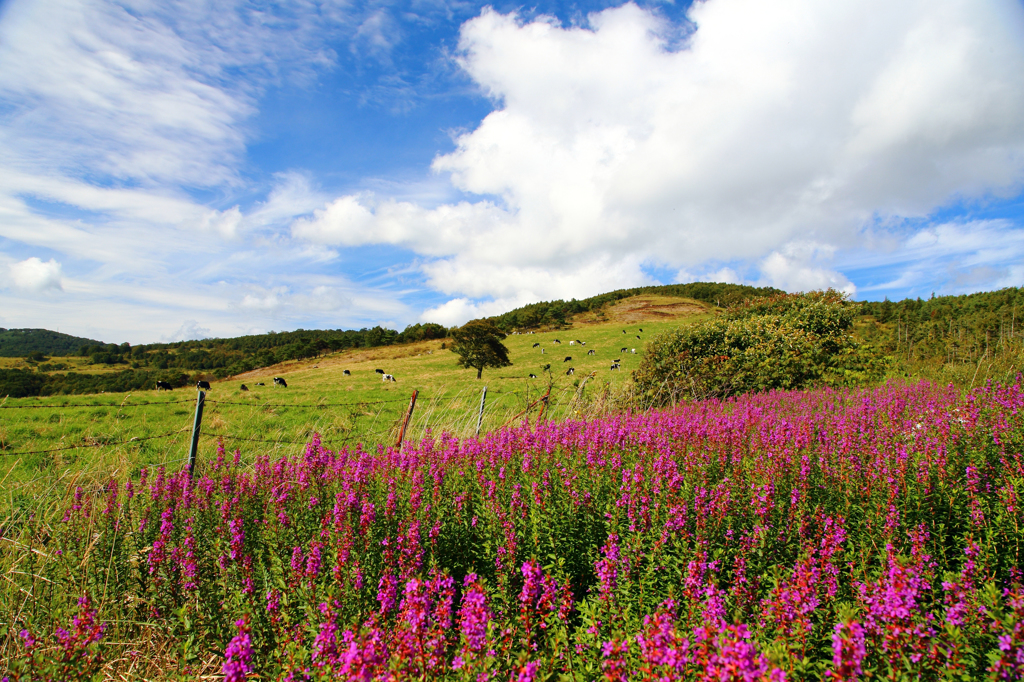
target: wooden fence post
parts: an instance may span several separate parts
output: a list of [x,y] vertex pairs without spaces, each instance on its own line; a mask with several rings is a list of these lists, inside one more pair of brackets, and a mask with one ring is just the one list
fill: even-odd
[[188,466],[190,477],[193,475],[196,458],[205,398],[205,394],[203,390],[198,390],[197,402],[192,433],[192,436],[188,459]]
[[544,396],[541,399],[542,405],[541,410],[538,416],[537,425],[539,426],[543,417],[545,411],[548,404],[549,397],[551,390],[551,386],[549,383],[548,389]]
[[488,387],[484,386],[482,392],[478,415],[478,421],[476,427],[476,437],[478,438],[482,422],[482,418],[485,406],[485,401]]
[[411,399],[406,416],[405,417],[399,433],[397,442],[395,448],[400,450],[408,424],[411,418],[415,405],[418,394],[418,390],[414,390]]

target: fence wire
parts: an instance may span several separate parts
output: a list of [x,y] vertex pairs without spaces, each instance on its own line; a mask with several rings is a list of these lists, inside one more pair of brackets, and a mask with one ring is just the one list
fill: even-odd
[[195,398],[188,399],[172,401],[152,401],[136,403],[129,403],[115,404],[111,403],[89,404],[40,404],[18,405],[0,405],[0,409],[53,409],[76,408],[130,408],[155,405],[168,405],[188,403],[195,403]]
[[91,443],[82,443],[59,448],[55,448],[42,450],[28,451],[0,452],[0,456],[16,456],[59,452],[77,449],[113,446],[145,441],[169,437],[176,434],[184,432],[187,429],[178,429],[162,434],[149,436],[133,437],[125,440],[117,441],[103,441]]

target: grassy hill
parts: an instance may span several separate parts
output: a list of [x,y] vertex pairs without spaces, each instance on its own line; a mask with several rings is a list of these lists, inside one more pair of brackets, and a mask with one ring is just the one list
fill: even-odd
[[[574,323],[557,330],[512,334],[505,341],[514,365],[498,370],[485,370],[481,381],[475,380],[475,370],[459,369],[443,338],[382,347],[343,350],[315,359],[292,360],[213,382],[205,410],[201,446],[202,457],[212,457],[219,433],[229,448],[240,447],[247,453],[293,449],[317,431],[331,448],[359,442],[393,444],[413,390],[420,391],[407,437],[417,439],[444,431],[464,436],[474,434],[482,389],[488,387],[482,430],[487,431],[523,418],[520,414],[550,389],[546,418],[584,417],[615,409],[631,372],[638,366],[645,341],[660,332],[716,314],[715,307],[693,300],[647,293],[607,305],[600,315],[581,315]],[[191,387],[167,392],[150,390],[77,396],[72,395],[11,399],[0,402],[0,452],[4,461],[17,462],[15,478],[28,477],[47,471],[164,464],[177,468],[187,452],[196,393]],[[84,443],[106,446],[22,455]],[[398,383],[382,383],[377,367],[395,376]],[[289,388],[274,387],[273,376],[285,377]],[[541,405],[535,405],[528,417],[537,419]],[[609,370],[614,359],[620,359],[621,370]],[[569,344],[578,339],[587,346]]]
[[[84,343],[73,353],[78,359],[64,358],[59,362],[43,362],[41,357],[0,360],[0,396],[60,395],[136,390],[162,380],[176,386],[193,385],[197,379],[224,378],[285,362],[315,359],[338,351],[408,345],[447,337],[448,330],[437,323],[411,324],[401,332],[380,327],[356,330],[305,330],[145,345]],[[694,283],[621,290],[581,300],[539,302],[489,319],[506,332],[563,328],[576,322],[605,320],[610,306],[619,301],[639,295],[681,297],[707,305],[720,307],[776,291],[731,284]]]

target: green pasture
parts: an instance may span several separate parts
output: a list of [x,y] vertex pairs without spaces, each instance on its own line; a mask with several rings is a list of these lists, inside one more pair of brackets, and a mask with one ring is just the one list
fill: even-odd
[[[488,387],[481,432],[539,417],[542,396],[551,389],[544,419],[586,417],[614,410],[621,401],[631,373],[638,366],[646,338],[709,314],[700,304],[673,308],[679,301],[651,295],[631,298],[570,328],[510,335],[506,340],[513,366],[486,370],[478,381],[475,370],[457,367],[457,357],[438,341],[342,352],[314,360],[275,366],[214,383],[206,396],[198,458],[199,465],[215,457],[218,440],[222,440],[229,453],[238,447],[247,462],[259,455],[293,453],[316,432],[332,450],[362,443],[364,448],[394,444],[414,390],[419,394],[405,438],[416,440],[445,432],[464,437],[475,434],[482,389]],[[65,477],[84,477],[97,483],[142,467],[164,466],[173,471],[186,464],[197,393],[193,388],[113,394],[55,396],[4,400],[0,409],[0,488],[12,491]],[[377,367],[396,377],[397,383],[383,382]],[[288,388],[274,387],[273,376],[285,377]],[[620,359],[621,370],[609,370],[614,359]],[[569,344],[578,339],[587,345]]]

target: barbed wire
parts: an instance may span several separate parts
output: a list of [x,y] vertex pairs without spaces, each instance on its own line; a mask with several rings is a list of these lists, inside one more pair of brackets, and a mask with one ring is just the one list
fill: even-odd
[[207,404],[215,404],[266,407],[331,407],[354,406],[383,404],[403,402],[408,402],[409,398],[397,398],[399,399],[371,401],[362,401],[343,403],[289,403],[279,404],[249,402],[225,401],[210,399],[203,400]]
[[[235,436],[207,431],[200,435],[236,441],[253,442],[274,444],[307,445],[312,439],[306,440],[294,441],[290,440],[264,439],[253,437]],[[348,442],[360,438],[367,440],[376,436],[385,435],[388,431],[382,431],[378,432],[368,432],[365,434],[354,434],[341,438],[321,438],[319,442],[327,444]]]
[[61,409],[69,407],[83,407],[118,408],[137,407],[151,405],[168,405],[188,403],[194,403],[196,398],[189,398],[189,399],[173,401],[153,401],[137,403],[111,404],[48,404],[42,405],[38,404],[28,405],[0,405],[0,409]]
[[44,450],[26,451],[0,452],[0,456],[14,456],[58,452],[76,449],[113,446],[145,441],[169,437],[187,430],[188,427],[161,434],[151,436],[135,437],[125,440],[119,441],[110,441],[91,443],[84,443],[58,448]]

